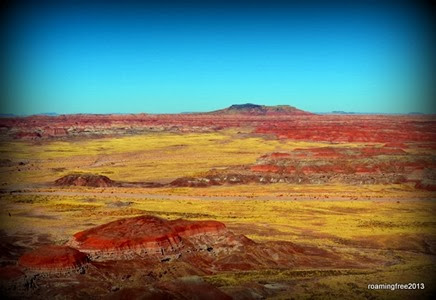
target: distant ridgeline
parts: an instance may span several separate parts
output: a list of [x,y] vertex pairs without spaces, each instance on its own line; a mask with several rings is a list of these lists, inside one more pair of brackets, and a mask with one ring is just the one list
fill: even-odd
[[260,105],[249,103],[244,104],[236,104],[224,109],[213,111],[209,114],[237,114],[260,115],[312,115],[312,113],[300,110],[292,106],[286,105],[268,106],[264,105]]

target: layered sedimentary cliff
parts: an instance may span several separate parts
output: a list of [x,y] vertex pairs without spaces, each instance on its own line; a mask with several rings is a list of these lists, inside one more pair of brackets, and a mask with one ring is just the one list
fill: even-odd
[[179,219],[177,220],[167,220],[153,216],[140,216],[134,218],[122,219],[89,229],[75,234],[73,238],[70,240],[69,245],[89,254],[95,258],[113,258],[156,255],[161,256],[177,256],[186,251],[192,251],[205,250],[219,240],[229,235],[224,224],[216,221],[191,221]]
[[46,245],[26,253],[20,257],[18,264],[23,267],[29,269],[41,271],[61,271],[75,269],[83,265],[88,262],[88,258],[86,254],[79,251],[79,250],[66,246]]

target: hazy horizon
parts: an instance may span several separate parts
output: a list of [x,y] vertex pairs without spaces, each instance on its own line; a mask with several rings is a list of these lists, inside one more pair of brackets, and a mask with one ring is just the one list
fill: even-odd
[[203,3],[194,1],[184,4],[168,1],[151,2],[129,1],[125,3],[93,1],[57,2],[45,1],[41,4],[10,3],[6,15],[2,37],[5,59],[4,69],[5,77],[0,114],[30,115],[51,112],[62,114],[91,113],[174,113],[211,111],[224,108],[233,104],[252,103],[264,105],[291,105],[303,110],[317,113],[337,111],[368,113],[406,114],[411,112],[436,113],[431,75],[434,64],[434,32],[430,15],[424,8],[410,2],[364,2],[349,4],[337,2],[327,4],[319,1],[228,2],[224,1]]

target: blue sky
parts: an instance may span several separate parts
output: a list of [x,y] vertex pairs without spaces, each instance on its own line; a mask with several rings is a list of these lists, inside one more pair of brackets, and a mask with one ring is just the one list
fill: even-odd
[[312,112],[345,111],[394,113],[423,112],[436,112],[431,99],[430,72],[433,61],[430,25],[420,8],[410,5],[370,4],[332,5],[298,2],[267,2],[204,4],[193,2],[183,5],[168,2],[122,4],[95,2],[91,4],[49,4],[37,6],[18,5],[11,8],[4,36],[6,86],[0,113],[31,114],[46,112],[69,113],[170,113],[214,110],[234,104],[247,102],[266,105],[287,104]]

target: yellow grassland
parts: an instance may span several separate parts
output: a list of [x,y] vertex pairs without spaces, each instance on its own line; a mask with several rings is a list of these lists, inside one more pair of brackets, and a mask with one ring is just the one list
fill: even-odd
[[[22,228],[19,230],[49,230],[54,226],[63,227],[67,235],[56,238],[66,238],[76,232],[89,227],[89,220],[98,225],[121,217],[144,214],[152,214],[167,218],[214,219],[226,223],[230,228],[259,241],[268,240],[284,240],[312,244],[334,244],[343,245],[352,240],[374,237],[379,244],[395,242],[384,238],[384,236],[417,235],[430,235],[435,232],[436,226],[434,219],[436,204],[431,200],[408,201],[384,200],[310,200],[286,200],[270,199],[260,200],[247,198],[233,199],[224,199],[202,198],[186,196],[178,199],[137,197],[133,198],[124,198],[120,196],[102,195],[86,196],[82,195],[74,196],[18,195],[3,195],[2,200],[13,217],[1,218],[1,228],[8,231],[13,228]],[[123,202],[131,202],[127,207],[116,207],[112,203]],[[404,242],[404,244],[413,243],[414,239]],[[34,228],[34,224],[38,224],[38,228]]]
[[[90,172],[105,175],[114,180],[135,181],[158,181],[167,182],[178,177],[195,175],[216,168],[253,163],[260,156],[266,153],[276,151],[289,151],[297,148],[310,147],[333,146],[329,143],[266,139],[259,136],[239,136],[233,129],[220,132],[210,133],[150,133],[141,135],[92,139],[35,142],[29,141],[12,141],[0,143],[0,152],[4,159],[29,162],[26,166],[0,167],[0,171],[11,176],[2,176],[3,184],[11,185],[19,183],[24,184],[51,182],[60,177],[71,172]],[[358,143],[346,143],[333,145],[339,147],[357,147]]]

